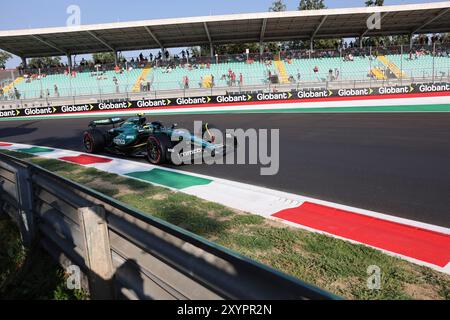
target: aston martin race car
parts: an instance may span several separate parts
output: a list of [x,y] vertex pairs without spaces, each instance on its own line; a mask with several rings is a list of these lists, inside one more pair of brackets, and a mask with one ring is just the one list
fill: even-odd
[[89,129],[84,132],[83,137],[83,144],[87,153],[98,153],[107,152],[125,156],[146,157],[149,162],[153,164],[158,165],[165,163],[171,163],[178,165],[191,161],[197,157],[207,154],[213,157],[225,154],[236,147],[237,143],[235,138],[228,135],[220,141],[216,141],[216,137],[210,131],[214,131],[212,126],[206,123],[202,127],[202,137],[195,136],[184,130],[177,129],[177,125],[173,124],[168,128],[158,121],[148,122],[145,116],[141,114],[127,119],[117,118],[111,118],[92,121],[89,125]]

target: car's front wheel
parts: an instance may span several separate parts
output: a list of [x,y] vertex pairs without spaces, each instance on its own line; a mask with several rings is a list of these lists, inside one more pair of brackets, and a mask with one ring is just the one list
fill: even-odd
[[147,156],[147,160],[152,164],[159,165],[167,162],[168,149],[171,148],[171,142],[168,136],[156,134],[157,135],[150,135],[147,141],[146,150]]

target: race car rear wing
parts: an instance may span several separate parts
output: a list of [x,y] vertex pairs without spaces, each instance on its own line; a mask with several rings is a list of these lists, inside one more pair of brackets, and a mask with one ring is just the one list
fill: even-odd
[[89,127],[95,128],[97,126],[105,126],[112,125],[114,128],[115,126],[115,125],[123,123],[125,120],[121,118],[108,118],[110,119],[95,120],[90,122]]

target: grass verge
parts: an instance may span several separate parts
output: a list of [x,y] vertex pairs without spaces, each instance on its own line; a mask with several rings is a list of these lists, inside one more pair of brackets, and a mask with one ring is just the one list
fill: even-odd
[[[80,183],[134,207],[153,216],[160,218],[249,257],[334,293],[349,299],[450,299],[450,276],[385,254],[377,250],[326,236],[298,229],[258,216],[232,209],[191,196],[136,180],[65,162],[19,154],[23,158],[59,175]],[[381,288],[377,290],[368,289],[367,282],[368,278],[367,269],[374,264],[381,269]],[[6,152],[17,157],[17,152]]]
[[27,251],[21,244],[20,236],[16,226],[12,222],[9,218],[0,215],[0,299],[9,300],[13,299],[28,300],[79,300],[87,298],[86,294],[78,290],[69,290],[66,286],[66,276],[64,272],[52,259],[47,253],[40,248],[35,248]]

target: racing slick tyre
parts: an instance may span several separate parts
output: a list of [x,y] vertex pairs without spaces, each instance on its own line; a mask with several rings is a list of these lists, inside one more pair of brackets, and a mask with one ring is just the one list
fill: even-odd
[[83,135],[83,144],[85,148],[85,150],[89,153],[95,153],[103,151],[105,146],[105,137],[103,133],[99,130],[97,129],[92,129],[85,131]]
[[146,148],[147,155],[147,159],[151,164],[158,165],[165,163],[170,160],[170,154],[168,151],[172,146],[172,142],[168,136],[160,134],[153,134],[148,137]]

